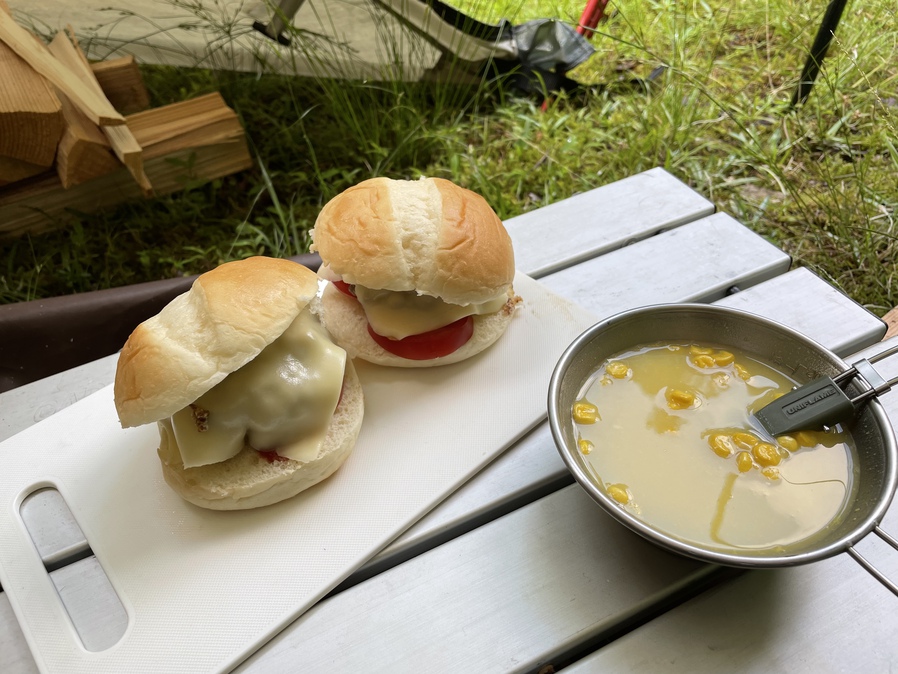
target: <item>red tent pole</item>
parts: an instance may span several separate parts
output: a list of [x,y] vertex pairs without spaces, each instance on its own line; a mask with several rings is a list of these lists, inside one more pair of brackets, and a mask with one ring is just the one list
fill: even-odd
[[588,38],[590,38],[599,22],[604,18],[604,12],[609,0],[588,0],[587,4],[581,16],[576,29],[578,33]]

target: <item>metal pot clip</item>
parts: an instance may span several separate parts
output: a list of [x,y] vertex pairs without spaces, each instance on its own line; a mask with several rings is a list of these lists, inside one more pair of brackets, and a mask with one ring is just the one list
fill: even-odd
[[[867,359],[862,359],[854,363],[852,367],[833,377],[823,376],[799,387],[770,403],[757,412],[754,416],[772,437],[802,430],[819,430],[851,419],[859,407],[871,398],[889,391],[893,385],[898,384],[898,376],[887,381],[873,368],[872,364],[898,352],[898,345]],[[863,392],[850,399],[843,389],[854,377],[858,377],[867,387]]]

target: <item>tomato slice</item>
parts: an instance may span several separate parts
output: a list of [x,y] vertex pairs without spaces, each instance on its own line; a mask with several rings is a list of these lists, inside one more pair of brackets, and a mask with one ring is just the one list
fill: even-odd
[[354,293],[350,284],[348,284],[341,280],[336,280],[332,282],[338,290],[351,297],[356,297],[355,293]]
[[[428,360],[451,354],[463,345],[472,337],[474,329],[472,316],[467,316],[440,328],[401,339],[394,339],[382,336],[375,332],[368,323],[367,330],[375,342],[387,351],[397,356],[411,360]],[[341,280],[331,281],[338,290],[348,296],[356,298],[351,285]]]
[[368,332],[377,344],[392,354],[411,360],[427,360],[444,356],[451,354],[467,342],[472,337],[474,330],[473,316],[467,316],[452,323],[428,332],[412,335],[402,339],[393,339],[377,334],[368,324]]

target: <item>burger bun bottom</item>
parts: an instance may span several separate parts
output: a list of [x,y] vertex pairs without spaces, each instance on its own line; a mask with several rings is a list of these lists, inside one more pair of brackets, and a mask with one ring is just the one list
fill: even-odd
[[351,361],[347,358],[341,400],[336,409],[323,445],[316,460],[306,462],[285,459],[270,461],[248,445],[238,454],[227,461],[190,468],[184,467],[169,418],[158,422],[161,439],[158,454],[162,464],[163,477],[170,487],[187,501],[201,507],[216,510],[241,510],[269,505],[293,496],[330,476],[341,466],[354,447],[363,419],[363,395],[361,386]]
[[455,363],[469,358],[491,346],[506,330],[512,319],[515,308],[520,299],[509,289],[507,303],[496,313],[474,316],[474,331],[472,337],[460,348],[448,355],[428,360],[407,359],[388,352],[373,340],[368,332],[368,322],[363,309],[358,301],[340,291],[332,283],[328,283],[319,299],[313,300],[313,311],[317,313],[322,323],[337,344],[346,350],[349,358],[357,358],[380,365],[411,368],[430,367]]

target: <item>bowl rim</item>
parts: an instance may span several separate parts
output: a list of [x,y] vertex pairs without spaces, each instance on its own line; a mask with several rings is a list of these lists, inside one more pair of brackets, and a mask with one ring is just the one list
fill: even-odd
[[881,403],[875,398],[866,403],[882,432],[885,442],[885,464],[884,487],[874,508],[850,531],[834,541],[794,553],[782,555],[772,553],[746,555],[731,553],[685,541],[648,524],[624,509],[601,489],[575,458],[576,451],[566,443],[562,429],[566,421],[559,404],[565,375],[585,345],[617,324],[645,314],[694,312],[734,316],[744,320],[756,321],[772,330],[797,341],[831,359],[843,370],[849,366],[836,354],[797,330],[768,318],[741,309],[700,303],[671,303],[646,305],[617,313],[592,325],[575,338],[561,355],[550,378],[547,404],[549,425],[556,447],[563,461],[581,488],[609,514],[623,525],[650,541],[673,552],[705,562],[744,568],[773,568],[799,565],[821,560],[846,551],[872,531],[880,523],[898,488],[898,448],[891,423]]

